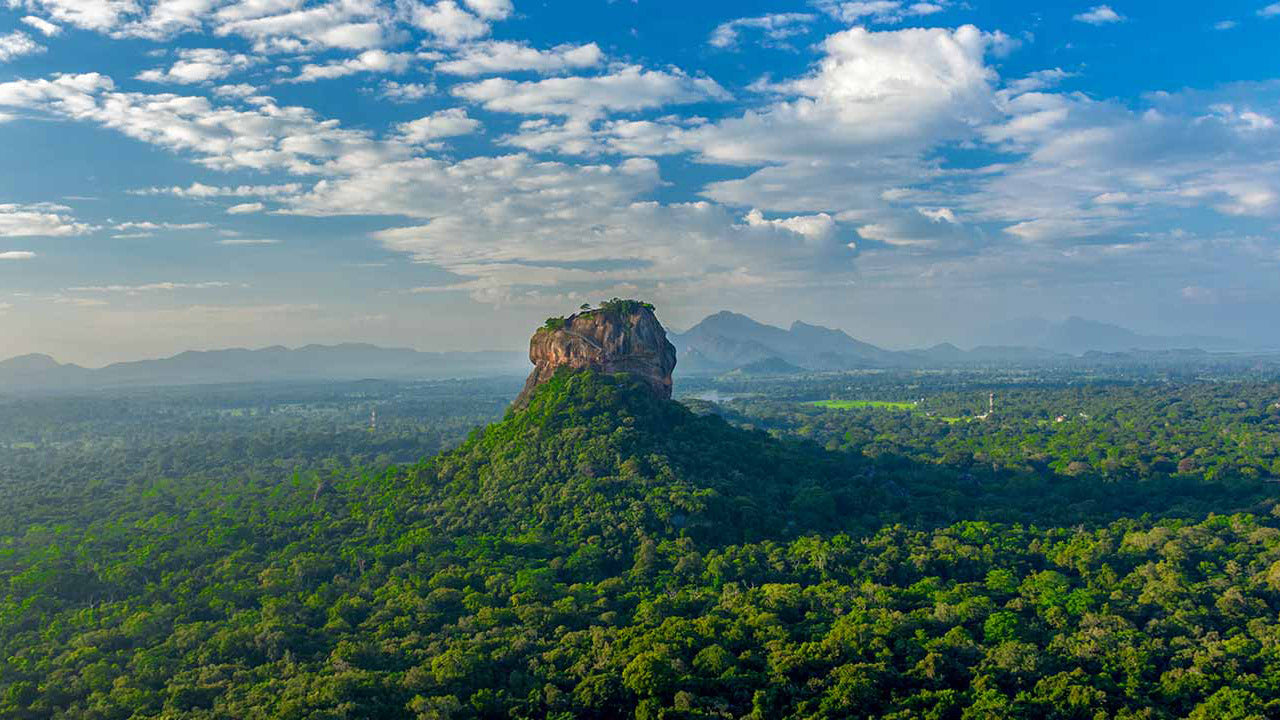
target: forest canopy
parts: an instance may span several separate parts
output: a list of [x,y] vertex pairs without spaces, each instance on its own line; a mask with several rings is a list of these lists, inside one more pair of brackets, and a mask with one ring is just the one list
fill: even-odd
[[[1005,389],[1001,422],[961,422],[884,407],[826,409],[787,399],[785,390],[717,405],[658,400],[625,376],[562,372],[538,389],[529,407],[473,432],[455,449],[409,464],[351,466],[329,461],[322,472],[237,471],[166,477],[146,472],[53,490],[32,478],[5,486],[9,506],[0,533],[0,717],[535,718],[1268,718],[1280,714],[1280,512],[1264,473],[1278,446],[1271,385],[1132,386],[1102,390]],[[1086,433],[1117,448],[1094,459],[1055,418],[1069,402],[1113,434]],[[926,396],[923,408],[959,415],[976,392],[943,390]],[[1175,467],[1195,441],[1196,471]],[[1245,446],[1251,459],[1218,462]],[[1081,460],[1089,471],[1061,472]]]

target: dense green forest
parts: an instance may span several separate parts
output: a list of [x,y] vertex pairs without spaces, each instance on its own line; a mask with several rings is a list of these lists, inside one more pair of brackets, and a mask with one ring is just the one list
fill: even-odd
[[[1280,386],[1271,380],[1072,378],[1050,383],[995,375],[875,375],[706,385],[726,396],[717,400],[658,401],[626,378],[587,373],[561,374],[538,390],[530,407],[480,429],[512,396],[511,384],[169,391],[153,397],[11,398],[0,404],[4,508],[0,513],[0,717],[11,718],[1012,718],[1267,718],[1280,716],[1280,513],[1274,476],[1280,447]],[[912,405],[826,408],[807,403],[832,398]],[[997,412],[981,419],[990,392],[997,393]],[[369,429],[371,405],[380,408],[378,430]]]

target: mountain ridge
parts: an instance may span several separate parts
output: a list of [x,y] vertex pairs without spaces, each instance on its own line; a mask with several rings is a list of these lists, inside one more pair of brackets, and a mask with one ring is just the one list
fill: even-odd
[[525,361],[518,353],[499,351],[460,352],[425,352],[407,348],[386,348],[366,343],[342,343],[333,345],[309,344],[295,348],[273,345],[257,349],[239,348],[184,351],[168,357],[118,362],[95,368],[60,363],[49,355],[31,354],[0,361],[0,389],[16,390],[59,389],[85,389],[101,387],[203,384],[300,380],[348,380],[369,378],[410,380],[512,374],[523,371]]
[[[1243,344],[1220,338],[1142,335],[1122,327],[1072,316],[1058,325],[1039,317],[1009,322],[1003,331],[989,331],[987,341],[966,349],[944,342],[922,349],[890,350],[856,339],[844,331],[796,320],[786,330],[728,310],[713,313],[684,332],[667,332],[684,375],[717,374],[743,369],[748,375],[762,370],[780,374],[868,369],[901,369],[977,365],[1021,365],[1063,362],[1111,362],[1134,358],[1187,356],[1247,350]],[[0,391],[79,390],[112,387],[214,384],[218,383],[364,379],[417,380],[526,374],[529,360],[523,353],[502,351],[434,352],[349,341],[330,345],[314,343],[292,348],[277,344],[255,349],[240,347],[209,350],[188,350],[168,357],[123,361],[96,368],[59,362],[48,354],[32,353],[0,360]],[[1025,336],[1036,342],[1019,342],[1009,334]],[[1195,340],[1202,340],[1207,347],[1196,347]]]
[[978,343],[966,350],[946,341],[921,349],[889,350],[855,338],[843,331],[797,320],[787,329],[762,323],[739,313],[721,311],[708,316],[684,332],[670,337],[678,349],[681,365],[692,374],[712,374],[728,372],[774,359],[805,370],[816,372],[867,369],[907,368],[993,364],[1023,365],[1050,362],[1077,362],[1121,359],[1128,354],[1208,352],[1236,352],[1248,350],[1245,344],[1226,339],[1195,336],[1146,336],[1123,327],[1073,316],[1058,324],[1037,318],[1010,322],[1013,337],[996,335],[995,341]]

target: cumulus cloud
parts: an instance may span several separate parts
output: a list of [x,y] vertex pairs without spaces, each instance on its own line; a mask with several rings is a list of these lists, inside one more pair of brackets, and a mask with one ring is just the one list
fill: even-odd
[[514,10],[511,0],[464,0],[464,4],[473,12],[483,18],[494,21],[505,19],[511,15]]
[[1107,5],[1099,5],[1091,8],[1087,11],[1073,16],[1074,20],[1088,24],[1099,25],[1118,23],[1125,20],[1124,16],[1120,14]]
[[156,231],[160,230],[173,231],[205,230],[213,227],[208,223],[203,222],[191,223],[181,223],[142,221],[119,222],[112,226],[114,230],[129,231]]
[[195,290],[228,288],[237,286],[231,283],[223,281],[189,282],[176,282],[166,281],[135,285],[120,285],[80,286],[67,288],[67,292],[96,293],[119,293],[131,295],[154,292],[166,292],[182,290]]
[[[487,21],[465,10],[452,0],[443,0],[430,4],[426,4],[417,0],[404,0],[400,5],[410,24],[430,34],[439,42],[446,45],[456,45],[488,35],[491,27]],[[488,7],[498,3],[478,3]]]
[[265,210],[265,204],[258,202],[251,202],[249,203],[242,203],[230,206],[226,210],[226,214],[237,215],[252,214],[259,213]]
[[625,66],[605,75],[552,78],[526,82],[497,78],[455,86],[452,91],[457,96],[482,104],[487,110],[521,114],[592,117],[608,112],[647,110],[668,105],[714,100],[728,100],[729,94],[711,78],[691,76],[677,69],[665,70],[646,70],[638,66]]
[[379,85],[377,92],[378,97],[397,103],[411,103],[422,99],[437,92],[436,86],[432,83],[402,83],[391,80],[383,80]]
[[1280,1],[1266,6],[1260,9],[1257,14],[1262,17],[1269,18],[1280,16]]
[[404,73],[416,57],[411,53],[393,53],[378,49],[365,51],[354,57],[323,64],[308,64],[302,67],[298,75],[289,81],[296,83],[312,82],[317,80],[338,78],[360,73]]
[[287,211],[306,215],[381,214],[420,218],[419,223],[377,232],[374,237],[387,248],[449,271],[455,279],[431,290],[463,291],[484,302],[507,302],[534,294],[637,283],[650,287],[659,282],[670,288],[733,286],[774,281],[796,283],[807,273],[848,271],[851,255],[846,240],[838,238],[830,218],[790,218],[751,224],[739,220],[719,206],[706,202],[662,204],[644,199],[662,183],[655,162],[636,158],[613,164],[578,165],[540,161],[518,154],[495,158],[476,157],[452,163],[432,158],[420,158],[370,169],[350,176],[323,181],[287,205]]
[[222,197],[276,197],[299,194],[303,189],[303,185],[296,183],[269,185],[213,186],[196,182],[187,187],[177,186],[146,188],[130,192],[136,195],[168,195],[177,197],[207,199]]
[[218,8],[211,16],[215,34],[221,36],[239,36],[252,40],[256,52],[285,52],[296,53],[323,49],[366,50],[384,46],[393,32],[394,25],[391,10],[375,0],[339,0],[307,5],[295,2],[278,2],[258,0],[240,0]]
[[708,41],[711,46],[723,49],[729,49],[737,46],[740,34],[746,30],[759,31],[768,44],[780,45],[790,38],[807,33],[811,23],[818,18],[814,15],[806,13],[778,13],[756,17],[735,19],[721,24],[714,29]]
[[376,0],[334,0],[308,4],[271,0],[156,0],[150,3],[131,0],[9,0],[10,7],[24,7],[45,17],[31,16],[47,23],[47,18],[60,23],[117,37],[136,37],[159,41],[186,32],[209,29],[219,36],[238,36],[251,40],[257,52],[298,52],[328,48],[366,49],[384,44],[393,28],[393,14]]
[[62,237],[83,235],[98,229],[94,226],[80,222],[70,215],[71,207],[47,202],[27,205],[17,204],[0,204],[0,237]]
[[1182,208],[1206,207],[1228,216],[1273,217],[1280,209],[1280,153],[1275,148],[1280,136],[1270,118],[1225,101],[1223,95],[1241,95],[1257,99],[1264,93],[1276,94],[1277,89],[1252,84],[1212,94],[1192,92],[1152,95],[1148,108],[1135,110],[1113,101],[1093,100],[1083,96],[1028,93],[1007,100],[1007,119],[986,129],[985,136],[1004,150],[1025,154],[1021,160],[979,179],[967,201],[971,212],[987,219],[1012,223],[1006,230],[1026,241],[1047,242],[1100,237],[1115,242],[1142,242],[1135,227]]
[[503,41],[490,41],[471,44],[462,49],[455,58],[437,64],[435,69],[440,72],[453,75],[474,76],[526,71],[547,74],[559,73],[597,66],[604,60],[604,54],[595,43],[576,45],[568,44],[556,46],[548,50],[539,50],[522,43]]
[[948,2],[919,2],[911,3],[894,0],[860,0],[851,2],[838,0],[820,0],[816,4],[819,8],[832,17],[844,23],[862,23],[871,22],[887,24],[897,24],[909,18],[928,16],[944,10]]
[[62,29],[60,26],[38,17],[29,15],[21,18],[21,22],[33,28],[42,34],[47,37],[54,37],[62,33]]
[[797,216],[788,218],[766,219],[761,211],[754,209],[743,218],[747,225],[751,227],[774,227],[784,229],[807,238],[818,240],[824,240],[831,237],[836,228],[836,222],[831,216],[825,213],[806,216]]
[[0,107],[21,108],[107,127],[139,140],[173,151],[191,154],[201,164],[214,169],[280,170],[301,174],[339,172],[351,167],[379,163],[408,154],[408,147],[379,141],[366,132],[341,128],[336,122],[323,119],[307,108],[277,106],[272,98],[262,98],[257,108],[239,109],[213,104],[208,98],[170,94],[125,93],[117,91],[110,78],[93,73],[34,80],[18,80],[0,84]]
[[254,60],[245,54],[234,54],[220,49],[206,48],[204,49],[184,49],[178,51],[179,60],[166,70],[154,69],[141,72],[136,77],[140,80],[156,83],[197,84],[225,78],[237,71],[250,67],[254,64]]
[[396,128],[404,142],[414,145],[429,145],[443,138],[452,137],[474,133],[483,125],[480,121],[469,117],[464,108],[451,108],[434,113],[416,120],[399,124]]
[[24,7],[34,11],[43,11],[55,20],[81,28],[99,31],[109,31],[119,26],[126,17],[138,13],[140,9],[135,0],[10,0],[9,7]]
[[[0,253],[0,261],[11,260],[11,261],[35,259],[36,253],[28,251],[4,251]],[[13,307],[10,305],[0,305],[0,309],[7,309]]]
[[1003,34],[982,32],[971,25],[951,30],[935,28],[877,32],[858,27],[831,36],[822,44],[824,55],[814,73],[774,85],[782,99],[759,110],[668,135],[708,161],[736,164],[834,163],[873,164],[876,157],[909,155],[929,146],[969,135],[975,127],[996,116],[995,73],[985,62],[985,56],[1009,42]]
[[0,35],[0,62],[7,62],[16,58],[44,52],[46,48],[36,42],[24,32],[15,31],[5,35]]
[[931,208],[919,207],[915,209],[923,216],[934,222],[945,222],[955,224],[958,222],[953,211],[948,208]]

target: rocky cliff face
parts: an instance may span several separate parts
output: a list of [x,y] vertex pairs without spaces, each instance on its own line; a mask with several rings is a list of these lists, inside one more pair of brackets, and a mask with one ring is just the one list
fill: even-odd
[[524,407],[535,388],[552,377],[559,368],[566,367],[576,370],[590,369],[604,373],[628,373],[642,381],[659,397],[669,399],[672,393],[672,373],[676,364],[676,349],[667,339],[665,330],[649,307],[642,306],[632,311],[620,312],[605,309],[588,311],[570,316],[557,328],[541,328],[531,337],[529,359],[535,366],[515,404],[518,409]]

